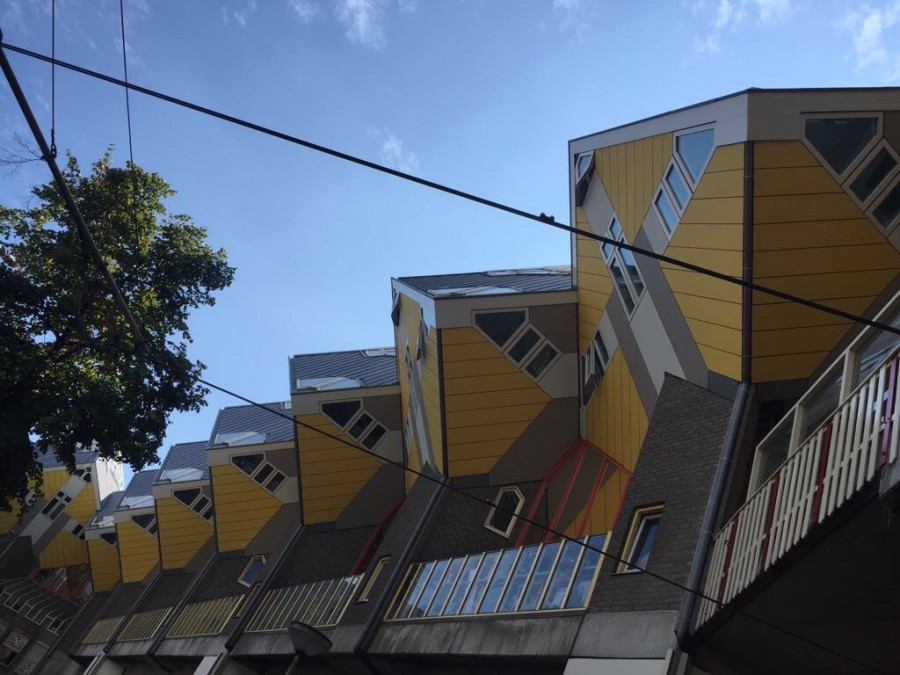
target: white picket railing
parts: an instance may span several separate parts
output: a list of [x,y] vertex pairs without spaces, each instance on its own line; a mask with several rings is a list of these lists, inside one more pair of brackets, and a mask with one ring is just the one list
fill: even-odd
[[900,427],[900,407],[897,403],[898,356],[896,352],[873,372],[801,446],[757,489],[714,538],[706,580],[696,622],[697,627],[710,619],[722,605],[732,600],[807,535],[811,528],[827,519],[876,475],[876,469],[897,459]]

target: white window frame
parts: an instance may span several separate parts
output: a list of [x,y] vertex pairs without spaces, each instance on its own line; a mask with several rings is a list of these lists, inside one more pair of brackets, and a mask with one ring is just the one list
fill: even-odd
[[[638,269],[643,285],[643,290],[639,295],[627,271],[627,267],[621,253],[620,247],[610,244],[612,251],[607,257],[601,241],[601,255],[609,269],[610,279],[619,297],[628,318],[633,317],[647,288],[639,268]],[[613,258],[617,262],[621,269],[634,306],[630,312],[623,298],[621,297],[622,293],[613,276],[611,265]],[[606,237],[623,243],[627,243],[622,226],[616,215],[613,215],[605,233]],[[613,223],[617,223],[622,233],[619,237],[615,237],[612,231]]]
[[[136,526],[142,529],[151,536],[158,538],[158,520],[155,512],[148,514],[140,514],[132,515],[131,522]],[[152,518],[147,522],[146,526],[142,525],[134,520],[135,517],[140,517],[144,515],[148,515]]]
[[[801,119],[800,140],[819,162],[824,169],[839,183],[843,185],[879,142],[883,135],[883,116],[881,112],[865,112],[861,111],[849,112],[838,112],[832,111],[804,114]],[[806,137],[806,121],[814,119],[849,119],[852,118],[876,118],[876,130],[874,136],[848,166],[842,175],[837,173]]]
[[[213,504],[211,497],[205,494],[201,488],[184,488],[173,490],[173,498],[191,511],[205,520],[211,521],[211,517],[207,519],[206,514],[212,510]],[[188,504],[174,494],[191,489],[199,489],[199,494]],[[205,497],[208,503],[200,511],[195,506]],[[261,464],[265,464],[265,459]]]
[[[881,138],[862,159],[844,181],[845,190],[852,200],[864,211],[874,210],[880,200],[880,196],[885,195],[897,181],[898,174],[900,174],[900,157],[886,139]],[[861,201],[851,188],[853,182],[875,158],[882,149],[887,151],[892,157],[896,163],[894,167],[883,180],[872,192],[866,200]],[[876,219],[876,223],[880,229],[884,229]]]
[[[694,189],[685,171],[673,156],[665,170],[659,187],[655,193],[652,202],[652,207],[667,238],[671,240],[679,226],[685,210],[692,198]],[[680,206],[668,181],[669,171],[675,171],[682,179],[688,191],[688,197],[684,206]],[[664,194],[671,204],[677,219],[670,229],[661,210],[657,204],[660,194]]]
[[[343,427],[338,427],[357,443],[362,444],[363,440],[378,426],[384,428],[385,432],[371,448],[366,447],[366,450],[374,450],[383,440],[389,433],[387,427],[383,424],[370,412],[365,410],[363,399],[349,399],[345,401],[326,401],[319,404],[320,413],[334,425],[338,426],[337,422],[324,412],[324,406],[329,403],[342,402],[359,402],[360,407]],[[363,415],[368,415],[372,420],[362,431],[358,436],[353,436],[349,431]],[[407,373],[410,377],[411,364],[407,363]],[[409,352],[407,348],[406,353],[407,362],[409,358]]]
[[[516,485],[511,486],[505,486],[499,489],[492,503],[493,504],[484,522],[484,527],[489,530],[507,539],[510,537],[521,512],[525,504],[525,497],[521,490]],[[507,527],[505,531],[493,526],[490,522],[497,510],[497,506],[503,495],[509,492],[513,492],[518,495],[519,501]]]
[[866,214],[879,230],[889,236],[900,224],[900,214],[890,223],[886,226],[881,223],[874,213],[877,208],[887,196],[900,182],[900,174],[895,174],[894,176],[881,191],[878,192],[874,199],[872,199],[870,206],[866,212]]
[[[530,324],[530,315],[529,308],[525,307],[512,307],[510,308],[498,309],[482,311],[472,311],[472,317],[471,324],[474,329],[502,352],[506,353],[506,348],[510,346]],[[476,322],[476,316],[483,315],[505,313],[511,312],[524,312],[524,318],[523,322],[511,335],[504,345],[500,345],[483,330]]]
[[629,574],[640,573],[644,571],[633,566],[635,556],[638,552],[636,548],[641,539],[642,532],[649,521],[656,521],[661,524],[664,507],[661,503],[640,508],[635,510],[623,550],[623,554],[617,569],[617,574]]
[[251,582],[246,582],[243,578],[250,568],[257,560],[261,560],[264,567],[266,563],[266,557],[263,555],[255,555],[247,563],[237,578],[238,583],[250,589],[258,581],[259,575]]
[[[697,185],[705,172],[714,153],[716,148],[715,137],[715,124],[706,124],[699,126],[681,130],[673,134],[672,143],[672,150],[673,160],[677,163],[686,182],[692,194],[696,189]],[[712,148],[702,167],[701,167],[697,181],[692,180],[691,174],[679,152],[677,141],[679,137],[692,134],[710,129],[713,133],[713,143]],[[665,173],[662,180],[665,181]]]
[[[239,469],[243,473],[269,492],[273,494],[287,481],[288,476],[276,466],[267,460],[265,453],[253,452],[255,453],[245,453],[233,455],[229,458],[232,465]],[[254,455],[257,454],[263,454],[263,461],[249,474],[234,463],[234,459],[245,455],[246,454]],[[266,466],[270,466],[272,470],[264,480],[258,480],[257,476]],[[268,486],[279,473],[283,476],[279,484],[271,490]]]
[[384,568],[390,560],[391,556],[389,555],[378,558],[372,571],[362,588],[362,589],[356,601],[358,603],[365,603],[369,601],[369,596],[376,580],[377,580]]
[[[582,398],[584,406],[588,405],[599,388],[600,384],[608,369],[611,356],[598,326],[589,342],[588,348],[583,356],[584,360],[582,364]],[[589,379],[596,375],[596,384],[593,391],[590,396],[585,399],[583,393]],[[600,363],[602,369],[602,373],[597,373],[595,366],[595,356]],[[604,350],[607,354],[604,358]],[[599,348],[602,344],[603,350]],[[596,342],[599,338],[599,344]]]

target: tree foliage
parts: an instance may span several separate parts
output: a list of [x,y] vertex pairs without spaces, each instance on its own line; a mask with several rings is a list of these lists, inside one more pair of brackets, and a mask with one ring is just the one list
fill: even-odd
[[95,446],[102,456],[123,460],[137,470],[156,460],[171,412],[198,410],[207,392],[197,381],[205,366],[187,357],[187,344],[192,341],[187,322],[192,309],[215,304],[214,293],[230,285],[234,273],[223,250],[215,250],[206,243],[206,230],[193,224],[189,216],[169,213],[163,202],[175,193],[161,177],[131,164],[124,168],[112,168],[108,152],[83,176],[74,157],[68,156],[64,175],[102,255],[143,332],[147,351],[139,354],[131,329],[118,309],[98,268],[93,264],[54,183],[34,187],[29,208],[0,208],[0,508],[7,509],[26,494],[30,481],[39,480],[41,470],[35,450],[50,451],[72,468],[76,449]]

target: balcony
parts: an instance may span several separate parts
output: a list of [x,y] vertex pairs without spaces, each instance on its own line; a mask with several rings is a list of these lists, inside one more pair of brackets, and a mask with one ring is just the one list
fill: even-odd
[[[714,537],[704,592],[697,618],[697,626],[701,626],[806,538],[814,528],[833,517],[839,509],[875,478],[879,468],[897,459],[900,425],[900,408],[897,404],[897,380],[900,357],[896,351],[874,368],[869,368],[858,352],[849,350],[819,381],[759,445],[751,484],[758,484],[746,502]],[[857,377],[865,375],[856,388],[844,397],[839,393],[855,369]],[[843,402],[823,416],[824,402],[837,398]],[[814,430],[794,449],[791,439],[799,437],[812,426]],[[783,453],[789,455],[780,465],[771,460]]]

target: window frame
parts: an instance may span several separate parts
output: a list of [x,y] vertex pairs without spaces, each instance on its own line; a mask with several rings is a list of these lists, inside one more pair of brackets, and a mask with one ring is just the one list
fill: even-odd
[[[520,488],[515,485],[509,485],[500,488],[492,501],[492,506],[484,522],[483,526],[487,529],[504,538],[509,539],[521,512],[524,507],[526,499]],[[508,525],[505,531],[498,528],[492,525],[491,521],[497,510],[498,503],[503,495],[508,492],[515,492],[519,498],[519,502],[516,507]]]
[[[635,266],[642,281],[643,289],[639,295],[627,271],[627,267],[619,246],[609,245],[612,250],[607,256],[604,245],[600,245],[601,255],[610,271],[610,278],[628,318],[632,318],[638,309],[641,300],[648,290],[635,257]],[[606,237],[621,243],[628,243],[625,237],[624,231],[616,215],[613,215],[605,232]],[[629,311],[621,290],[611,270],[613,260],[617,263],[628,291],[633,308]],[[618,224],[621,234],[616,236],[613,231],[613,224]]]
[[355,603],[365,603],[369,602],[369,596],[376,580],[377,580],[384,568],[391,559],[390,555],[379,557],[376,561],[374,566],[365,583],[361,588],[360,592]]
[[892,222],[887,225],[883,225],[875,214],[876,210],[887,197],[900,183],[900,173],[896,173],[877,194],[866,211],[867,217],[875,224],[877,228],[887,236],[891,235],[897,228],[900,223],[900,213],[896,216]]
[[[172,495],[174,499],[200,517],[210,523],[212,516],[208,519],[205,515],[213,509],[213,502],[211,496],[205,494],[201,486],[196,488],[185,488],[173,490]],[[177,496],[176,493],[191,490],[196,489],[200,492],[189,504]],[[207,503],[201,510],[197,510],[196,505],[201,502],[205,498]],[[260,466],[266,463],[265,458]]]
[[[250,454],[263,454],[263,461],[258,464],[250,474],[235,464],[233,459],[244,455],[233,455],[228,458],[231,464],[245,475],[271,494],[275,494],[282,485],[286,482],[288,475],[282,471],[275,465],[268,460],[265,453],[247,453]],[[267,473],[262,481],[258,480],[257,477],[266,467],[271,467],[271,471]],[[268,487],[279,474],[283,477],[273,489]],[[212,504],[211,498],[209,503]]]
[[[801,121],[800,140],[833,178],[842,186],[870,153],[883,137],[883,114],[879,111],[859,111],[849,112],[827,111],[823,112],[809,113],[802,115]],[[808,139],[806,133],[806,124],[808,120],[819,119],[849,119],[852,118],[876,118],[876,130],[873,137],[848,166],[842,174],[837,173]]]
[[[589,342],[587,351],[582,356],[582,406],[587,406],[591,401],[608,369],[611,356],[598,326]],[[591,378],[595,378],[594,387],[589,396],[585,396],[586,388]],[[595,367],[595,356],[601,367],[601,372],[598,373]]]
[[[881,201],[882,196],[886,196],[900,175],[900,155],[890,144],[884,136],[876,138],[875,144],[856,165],[843,182],[842,186],[853,201],[858,206],[864,211],[873,211]],[[851,187],[852,183],[871,163],[882,149],[886,150],[896,163],[894,167],[865,200],[860,200]],[[890,229],[891,225],[885,228],[875,219],[876,224],[882,229]]]
[[[362,445],[364,440],[374,431],[376,427],[381,426],[385,431],[371,447],[367,446],[362,446],[369,450],[373,450],[389,435],[390,430],[383,424],[371,413],[366,411],[363,399],[350,399],[338,401],[325,401],[319,403],[319,409],[321,414],[330,422],[349,436],[356,443]],[[337,421],[324,412],[324,405],[336,402],[359,402],[359,408],[351,417],[343,428],[338,425]],[[351,435],[349,430],[354,427],[357,422],[364,414],[372,419],[363,429],[358,436]],[[411,368],[411,364],[407,364],[407,368],[408,376]],[[407,360],[409,357],[409,352],[407,348],[406,354]]]
[[[507,348],[517,341],[521,333],[531,325],[529,307],[513,307],[509,308],[473,311],[471,319],[471,326],[500,351],[506,354]],[[504,344],[500,345],[479,326],[476,319],[480,315],[516,312],[524,312],[524,317],[523,321],[510,336]]]
[[244,578],[250,568],[257,560],[261,560],[263,565],[263,570],[266,563],[266,557],[263,555],[254,555],[247,563],[237,578],[238,583],[248,588],[251,588],[258,582],[259,572],[252,582],[245,581]]
[[[685,179],[692,196],[695,190],[707,168],[711,159],[715,152],[716,144],[715,123],[709,123],[674,132],[672,138],[672,155],[673,159],[678,165],[682,175]],[[694,181],[689,170],[684,160],[678,151],[678,146],[677,142],[679,137],[701,132],[708,130],[713,131],[713,142],[711,150],[705,161],[700,169],[698,179]],[[663,182],[665,182],[666,175],[664,172],[663,177]]]
[[[624,545],[622,549],[622,553],[615,574],[632,574],[645,572],[633,566],[635,556],[639,552],[634,549],[640,541],[646,523],[653,520],[661,524],[665,504],[655,504],[635,509]],[[648,562],[653,550],[651,545],[651,550],[648,554]]]
[[[592,150],[576,154],[573,159],[573,180],[574,201],[576,206],[582,206],[586,197],[588,187],[595,171],[596,161],[595,151]],[[589,154],[592,157],[586,169],[579,174],[579,164],[581,159]]]

